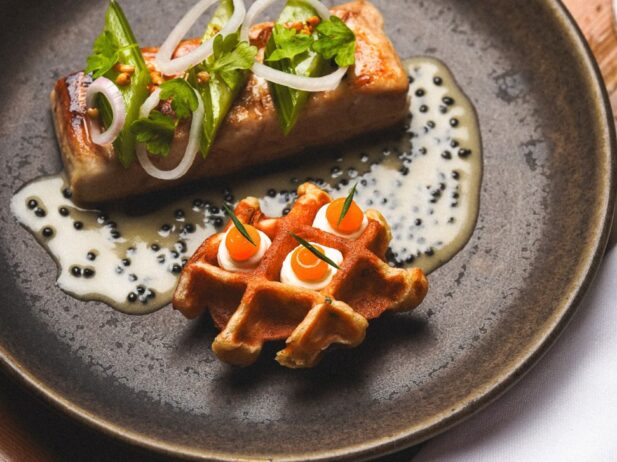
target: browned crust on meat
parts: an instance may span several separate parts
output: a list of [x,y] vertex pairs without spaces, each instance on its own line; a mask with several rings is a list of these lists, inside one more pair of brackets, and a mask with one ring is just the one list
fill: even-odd
[[[86,114],[85,93],[90,78],[80,72],[59,80],[51,94],[56,129],[64,163],[75,200],[82,203],[94,203],[108,201],[168,187],[202,178],[230,174],[254,165],[277,160],[313,147],[342,142],[362,134],[387,128],[402,120],[407,112],[407,76],[391,43],[383,32],[383,19],[377,9],[368,1],[359,0],[333,8],[333,12],[347,23],[357,33],[356,63],[336,90],[313,94],[291,135],[285,137],[280,128],[267,84],[252,76],[231,110],[220,130],[207,161],[198,157],[188,174],[179,180],[169,182],[158,180],[147,175],[137,162],[125,169],[117,160],[112,148],[105,148],[93,144],[90,139]],[[183,152],[188,135],[188,126],[178,128],[169,157],[156,161],[160,168],[174,168]],[[251,32],[251,42],[262,47],[270,35],[272,23],[256,25]],[[188,40],[181,44],[176,53],[181,55],[197,45],[197,40]],[[144,56],[149,63],[153,60],[157,48],[144,48]]]

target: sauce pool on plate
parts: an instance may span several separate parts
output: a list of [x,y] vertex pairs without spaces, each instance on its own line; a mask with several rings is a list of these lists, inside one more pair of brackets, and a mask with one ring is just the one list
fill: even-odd
[[393,239],[387,256],[390,264],[397,266],[418,266],[428,273],[445,263],[464,246],[473,232],[478,212],[482,165],[480,134],[475,110],[443,62],[430,58],[414,58],[404,62],[409,73],[411,102],[409,116],[404,128],[382,139],[345,150],[338,157],[315,160],[311,155],[298,158],[295,165],[248,179],[231,179],[225,187],[211,187],[146,214],[135,215],[118,208],[89,211],[73,204],[63,174],[40,178],[28,184],[13,196],[11,203],[12,212],[57,262],[59,268],[58,287],[78,299],[102,301],[123,312],[137,314],[152,312],[168,304],[183,266],[206,237],[221,230],[227,220],[221,208],[222,204],[247,196],[259,197],[264,212],[273,215],[285,214],[294,201],[296,187],[304,181],[312,181],[336,197],[345,197],[352,186],[357,183],[356,201],[363,209],[376,208],[382,212],[392,227]]

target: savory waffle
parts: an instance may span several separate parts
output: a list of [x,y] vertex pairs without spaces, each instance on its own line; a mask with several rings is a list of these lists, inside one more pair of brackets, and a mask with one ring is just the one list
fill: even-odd
[[[429,287],[422,269],[393,269],[383,260],[392,234],[385,219],[377,210],[367,209],[368,225],[358,238],[351,240],[314,228],[312,223],[319,209],[333,200],[328,194],[311,183],[305,183],[298,188],[298,198],[288,215],[278,218],[267,217],[261,212],[258,199],[250,197],[239,202],[234,212],[242,223],[249,224],[264,232],[273,242],[256,268],[248,273],[229,272],[217,264],[217,253],[225,232],[210,236],[200,247],[185,266],[174,295],[173,306],[191,319],[208,309],[216,326],[222,330],[212,344],[213,351],[222,361],[241,366],[251,365],[257,358],[265,341],[286,339],[286,348],[278,352],[276,359],[281,365],[294,368],[311,367],[318,362],[323,352],[332,344],[354,347],[363,341],[369,319],[376,318],[386,311],[409,311],[421,303]],[[339,270],[324,289],[317,291],[284,284],[278,280],[284,259],[298,244],[291,233],[318,244],[339,250],[344,257]]]

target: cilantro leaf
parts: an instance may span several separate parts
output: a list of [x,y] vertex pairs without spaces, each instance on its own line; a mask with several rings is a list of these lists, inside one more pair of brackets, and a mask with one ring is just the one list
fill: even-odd
[[247,70],[251,68],[255,60],[257,53],[257,48],[244,41],[240,42],[237,33],[227,35],[224,39],[220,34],[215,39],[213,45],[213,53],[207,60],[203,67],[210,73],[221,78],[229,88],[235,84],[235,71],[242,70]]
[[138,119],[131,124],[131,132],[135,135],[138,142],[145,144],[149,154],[166,157],[169,153],[176,126],[176,122],[170,118],[165,116],[157,110],[151,112],[150,117]]
[[318,35],[318,40],[314,42],[312,49],[327,59],[334,59],[338,66],[343,67],[351,65],[355,63],[355,34],[341,19],[336,16],[331,16],[330,20],[322,21],[316,28]]
[[310,49],[313,42],[313,38],[310,35],[298,33],[295,29],[289,29],[280,24],[276,24],[272,33],[273,38],[276,48],[265,61],[272,62],[279,61],[283,59],[293,60],[297,56],[306,52]]
[[180,78],[176,78],[165,82],[161,84],[161,99],[166,100],[171,98],[171,105],[177,117],[181,119],[189,117],[191,113],[198,108],[198,99],[191,85],[185,80]]
[[95,79],[107,73],[118,62],[120,51],[118,45],[109,31],[105,30],[97,37],[94,43],[92,54],[88,57],[85,72],[94,74],[91,76]]

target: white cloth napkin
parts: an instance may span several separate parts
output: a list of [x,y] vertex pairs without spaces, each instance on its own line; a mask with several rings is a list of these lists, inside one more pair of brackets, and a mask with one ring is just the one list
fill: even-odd
[[481,462],[485,461],[514,462],[538,461],[547,462],[605,462],[617,461],[617,248],[613,247],[606,255],[596,279],[575,316],[551,350],[515,387],[488,408],[451,430],[428,442],[413,459],[413,462],[427,462],[432,461]]

